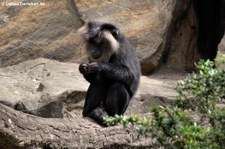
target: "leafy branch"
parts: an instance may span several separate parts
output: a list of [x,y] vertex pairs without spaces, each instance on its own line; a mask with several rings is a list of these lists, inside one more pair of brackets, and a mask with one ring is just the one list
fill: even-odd
[[178,82],[176,89],[178,95],[176,100],[170,105],[164,106],[153,106],[150,111],[151,115],[147,117],[138,115],[128,116],[121,116],[117,115],[114,117],[105,117],[104,120],[107,125],[123,124],[126,127],[135,127],[140,137],[141,136],[155,138],[156,140],[155,144],[160,147],[169,148],[174,148],[189,149],[193,148],[198,149],[213,148],[219,149],[225,148],[225,107],[218,107],[218,103],[225,100],[225,71],[222,69],[214,68],[214,62],[208,60],[206,61],[201,60],[196,66],[199,71],[191,74],[185,79]]

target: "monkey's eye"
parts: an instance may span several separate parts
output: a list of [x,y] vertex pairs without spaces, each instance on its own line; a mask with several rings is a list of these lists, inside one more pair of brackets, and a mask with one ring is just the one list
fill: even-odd
[[115,29],[115,30],[112,31],[112,35],[116,38],[119,34],[119,31]]

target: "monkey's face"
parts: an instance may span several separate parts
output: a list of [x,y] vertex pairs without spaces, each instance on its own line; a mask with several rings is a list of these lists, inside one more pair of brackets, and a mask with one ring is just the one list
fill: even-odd
[[116,27],[110,24],[104,24],[92,22],[88,22],[90,23],[86,24],[77,31],[80,33],[84,40],[86,44],[86,49],[90,62],[108,62],[112,54],[116,54],[118,52],[119,46],[118,38],[117,38],[119,35],[119,29]]

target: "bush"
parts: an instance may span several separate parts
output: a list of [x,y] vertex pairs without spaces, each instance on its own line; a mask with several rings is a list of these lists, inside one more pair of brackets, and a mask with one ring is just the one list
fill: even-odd
[[178,94],[177,98],[172,105],[163,106],[155,106],[151,107],[151,116],[145,117],[136,115],[130,116],[125,116],[105,117],[105,123],[109,125],[120,123],[126,126],[135,126],[139,136],[143,136],[147,137],[156,138],[156,145],[161,147],[170,148],[199,149],[215,149],[225,148],[225,108],[218,106],[218,102],[224,101],[225,93],[225,71],[220,69],[214,68],[214,63],[208,60],[204,61],[201,60],[196,66],[200,72],[190,74],[187,78],[182,81],[179,81],[176,88]]
[[184,109],[189,109],[200,112],[202,114],[210,114],[214,109],[215,111],[215,104],[219,102],[220,101],[224,100],[225,94],[225,75],[224,70],[221,70],[214,68],[214,64],[213,62],[208,60],[206,61],[201,60],[196,66],[199,70],[199,74],[194,73],[188,76],[185,80],[178,82],[177,88],[176,89],[178,93],[178,96],[176,101],[175,102],[178,106]]

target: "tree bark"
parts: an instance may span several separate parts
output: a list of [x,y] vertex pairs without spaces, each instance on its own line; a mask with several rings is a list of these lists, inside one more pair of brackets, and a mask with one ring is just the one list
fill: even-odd
[[70,119],[68,118],[63,119],[57,118],[43,118],[23,113],[10,108],[4,105],[0,104],[0,148],[6,149],[19,148],[83,148],[135,148],[139,146],[149,148],[151,145],[151,139],[147,139],[143,138],[141,140],[137,139],[136,133],[132,128],[128,128],[124,129],[121,125],[110,127],[102,127],[96,124],[91,120],[87,118],[83,118],[79,117]]

